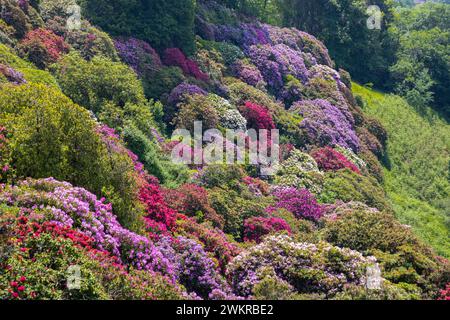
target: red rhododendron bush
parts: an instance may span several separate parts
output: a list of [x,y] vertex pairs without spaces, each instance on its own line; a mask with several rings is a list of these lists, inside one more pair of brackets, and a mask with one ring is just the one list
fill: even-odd
[[[246,1],[244,8],[232,1],[197,0],[79,1],[80,16],[72,1],[0,0],[0,300],[248,300],[391,300],[450,299],[450,267],[445,214],[441,216],[450,190],[446,173],[448,161],[445,147],[432,146],[448,132],[420,131],[414,122],[423,109],[418,107],[398,124],[409,129],[399,134],[392,118],[398,106],[410,105],[394,95],[388,96],[389,108],[375,102],[382,94],[356,85],[346,70],[335,70],[335,51],[304,31],[261,23],[242,12],[263,1]],[[230,149],[237,160],[229,163],[204,161],[214,145]],[[435,142],[421,145],[428,156],[417,160],[406,137],[413,133]],[[439,87],[442,82],[427,82],[437,74],[424,72],[418,82],[424,88]],[[195,133],[201,120],[201,133],[216,133],[215,137],[188,140],[184,135]],[[279,140],[279,149],[252,139],[254,131],[271,142]],[[266,152],[279,158],[266,167],[261,154]],[[444,120],[430,115],[422,127],[440,124]],[[256,164],[248,147],[253,144],[259,153]],[[410,72],[407,63],[394,68],[396,72]],[[411,90],[409,97],[417,100],[423,92]],[[352,94],[368,91],[370,99]],[[198,161],[176,161],[175,155]],[[442,173],[431,179],[430,170]],[[270,21],[287,17],[265,17]],[[445,46],[436,46],[433,55]],[[408,171],[408,179],[398,174]],[[235,137],[225,135],[234,129]]]
[[359,169],[342,154],[335,150],[329,147],[316,150],[311,154],[316,161],[320,169],[324,171],[336,171],[342,169],[347,168],[357,173],[360,173]]
[[44,29],[37,29],[27,33],[25,37],[20,43],[19,48],[23,56],[24,56],[39,67],[46,67],[55,62],[61,57],[61,55],[68,52],[69,48],[68,44],[65,43],[63,38],[53,33],[52,31]]

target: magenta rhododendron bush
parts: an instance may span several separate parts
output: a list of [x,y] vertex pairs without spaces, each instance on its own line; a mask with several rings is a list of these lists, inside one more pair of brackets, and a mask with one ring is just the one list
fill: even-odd
[[[0,300],[280,300],[449,299],[450,268],[445,211],[449,188],[444,168],[448,165],[444,119],[431,113],[420,123],[424,105],[411,110],[408,102],[426,100],[432,89],[441,100],[447,75],[425,67],[424,54],[440,65],[440,53],[445,50],[444,33],[432,50],[416,50],[414,63],[409,63],[407,50],[390,58],[395,67],[378,65],[367,69],[392,71],[396,79],[383,78],[386,85],[403,78],[399,89],[407,90],[408,103],[399,97],[384,95],[352,82],[353,71],[365,64],[346,48],[360,36],[365,38],[358,51],[365,57],[363,46],[385,32],[353,32],[355,16],[359,28],[367,15],[354,0],[342,7],[333,1],[307,2],[313,8],[329,5],[326,17],[319,13],[312,29],[307,20],[296,21],[284,11],[294,3],[292,16],[303,1],[254,1],[176,0],[109,1],[101,0],[69,1],[0,0]],[[420,144],[428,158],[417,158],[406,137],[415,135],[433,142]],[[410,39],[398,36],[398,47],[419,45],[411,26]],[[345,71],[348,52],[355,60],[355,67]],[[409,23],[390,29],[385,33],[398,32]],[[425,129],[432,125],[444,127],[439,132]],[[346,29],[342,29],[342,17],[350,17]],[[334,9],[341,19],[332,26]],[[384,19],[401,19],[390,11]],[[400,105],[410,111],[396,114]],[[408,172],[407,179],[398,172]]]

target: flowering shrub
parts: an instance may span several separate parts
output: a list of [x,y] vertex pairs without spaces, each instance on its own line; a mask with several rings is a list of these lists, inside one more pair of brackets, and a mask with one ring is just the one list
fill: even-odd
[[231,260],[241,252],[241,250],[236,243],[232,242],[226,234],[221,230],[217,228],[212,229],[203,224],[199,224],[191,219],[179,219],[177,222],[177,232],[190,238],[193,237],[203,244],[205,251],[211,253],[218,262],[221,272],[224,273],[226,267]]
[[324,147],[326,148],[321,148],[314,151],[311,154],[317,163],[319,168],[324,171],[336,171],[345,168],[347,168],[359,174],[361,173],[358,168],[343,155],[337,151],[329,147]]
[[319,169],[314,159],[309,155],[300,151],[295,149],[296,150],[291,151],[288,159],[282,162],[276,169],[275,184],[290,187],[295,187],[299,189],[305,188],[316,194],[321,191],[323,180],[323,174]]
[[367,168],[367,164],[357,155],[350,149],[349,148],[345,148],[340,146],[336,146],[335,149],[337,151],[347,158],[350,161],[360,170],[363,171]]
[[440,295],[438,299],[439,300],[450,300],[450,283],[447,283],[445,289],[440,290]]
[[0,84],[2,81],[3,76],[7,81],[12,83],[18,85],[25,83],[26,83],[23,73],[19,72],[14,69],[3,64],[0,64]]
[[123,62],[132,67],[135,72],[141,77],[146,78],[154,74],[163,67],[159,56],[157,53],[147,42],[133,38],[129,38],[127,39],[117,39],[115,42],[115,46]]
[[290,111],[302,115],[304,119],[301,126],[307,133],[311,143],[321,146],[334,146],[338,145],[350,148],[354,151],[357,151],[359,147],[359,140],[354,129],[352,124],[341,111],[326,100],[316,99],[318,100],[296,102],[291,108]]
[[297,293],[317,293],[331,297],[342,290],[345,285],[352,284],[362,286],[365,282],[366,267],[373,264],[377,261],[372,257],[365,258],[358,252],[333,246],[327,243],[321,242],[317,244],[293,242],[287,235],[270,236],[262,243],[248,249],[235,258],[228,267],[227,275],[236,293],[245,296],[250,296],[254,294],[254,287],[268,275],[275,276],[291,285]]
[[266,31],[257,24],[242,23],[236,26],[228,25],[217,25],[215,28],[215,40],[220,41],[231,42],[246,50],[253,45],[264,44],[268,44],[270,40]]
[[317,201],[313,195],[306,189],[301,189],[301,190],[291,187],[276,187],[272,193],[277,200],[276,204],[273,206],[268,208],[269,212],[280,208],[285,209],[291,212],[299,219],[307,219],[315,221],[319,220],[323,214],[323,210],[321,205]]
[[244,106],[240,107],[240,111],[247,121],[248,127],[256,130],[261,129],[266,129],[268,130],[275,129],[275,125],[272,117],[267,109],[261,106],[251,102],[246,102]]
[[241,114],[238,110],[225,110],[223,113],[219,114],[219,119],[220,125],[224,128],[234,130],[240,130],[245,131],[247,127],[247,121]]
[[360,175],[348,169],[344,169],[336,172],[330,171],[326,173],[323,186],[323,190],[319,197],[322,203],[334,203],[338,200],[341,200],[345,202],[356,201],[361,202],[369,206],[381,210],[390,209],[390,206],[387,201],[385,196],[385,192],[382,187],[375,178]]
[[27,33],[24,39],[19,43],[19,50],[23,56],[40,68],[44,69],[52,63],[58,61],[62,54],[69,52],[69,46],[65,43],[63,38],[53,33],[52,31],[41,28]]
[[268,34],[272,43],[277,44],[284,44],[297,51],[306,53],[310,55],[311,64],[320,64],[332,67],[333,63],[330,57],[327,49],[323,43],[319,41],[313,36],[307,33],[298,30],[294,28],[282,28],[265,24],[264,27]]
[[202,95],[193,95],[195,96],[190,96],[183,102],[178,105],[179,111],[177,115],[173,121],[173,123],[177,128],[189,130],[192,134],[194,131],[194,123],[201,120],[203,130],[217,128],[219,121],[219,116],[216,109],[211,105],[206,97]]
[[195,60],[199,67],[201,71],[203,71],[208,77],[208,78],[217,83],[221,82],[226,68],[220,53],[214,50],[208,51],[210,50],[201,49],[196,51]]
[[225,294],[231,295],[231,291],[224,280],[216,270],[216,266],[213,260],[207,254],[199,243],[191,239],[180,236],[172,240],[168,237],[164,237],[158,242],[158,246],[169,258],[174,267],[177,272],[177,280],[187,289],[188,293],[193,293],[203,298],[208,298],[214,290],[219,290]]
[[387,280],[404,288],[406,284],[411,292],[416,291],[417,296],[428,297],[434,297],[441,283],[446,283],[450,266],[448,261],[437,257],[417,239],[409,227],[398,222],[392,214],[380,212],[360,205],[353,205],[353,209],[347,209],[343,212],[338,212],[343,210],[338,208],[336,219],[328,220],[325,226],[324,233],[325,239],[334,245],[346,247],[376,256]]
[[[100,251],[91,247],[92,242],[91,238],[68,227],[61,226],[54,222],[36,222],[23,215],[1,225],[10,240],[6,245],[8,252],[3,258],[0,274],[0,299],[35,299],[39,300],[52,299],[156,299],[182,299],[182,291],[166,277],[154,272],[133,270],[128,271],[118,258],[104,251]],[[67,274],[73,265],[77,265],[80,269],[82,279],[79,290],[70,290]],[[30,217],[40,213],[29,211]]]
[[74,187],[66,182],[59,182],[51,178],[36,180],[29,179],[21,182],[16,187],[9,187],[0,193],[0,203],[27,209],[39,209],[39,217],[45,221],[53,221],[59,226],[72,228],[93,239],[95,248],[102,251],[107,251],[118,258],[124,263],[131,265],[138,269],[158,271],[168,275],[173,275],[173,269],[169,262],[153,244],[146,238],[123,228],[118,222],[112,211],[112,205],[104,203],[104,199],[98,200],[95,196],[84,189]]
[[164,196],[166,203],[168,203],[170,207],[179,212],[191,217],[197,217],[200,221],[204,220],[212,222],[215,227],[223,227],[223,220],[211,206],[210,202],[209,202],[207,190],[195,184],[185,184],[175,190],[168,189],[164,190]]
[[276,93],[283,87],[284,81],[288,75],[294,76],[294,77],[303,81],[306,81],[308,77],[308,71],[301,56],[295,51],[283,44],[273,46],[267,45],[252,46],[249,50],[249,56],[252,62],[258,67],[269,87]]
[[[147,223],[151,223],[147,227],[153,227],[157,226],[159,229],[159,231],[164,231],[171,230],[175,225],[177,212],[168,206],[164,199],[164,194],[160,187],[157,178],[151,177],[145,185],[141,188],[139,196],[139,200],[145,205],[146,213],[147,213],[146,217]],[[158,231],[156,230],[150,230],[153,231]],[[156,226],[154,223],[156,221]]]
[[164,107],[164,121],[170,124],[178,111],[178,104],[181,102],[186,101],[189,96],[198,95],[207,95],[206,91],[195,85],[190,84],[183,82],[174,88],[170,93],[167,99],[167,103]]
[[265,89],[266,84],[262,75],[258,68],[246,60],[237,60],[231,67],[232,71],[236,77],[240,79],[246,83],[252,86],[256,87],[260,89]]
[[[88,22],[84,20],[81,21],[81,25],[79,29],[67,30],[67,18],[56,17],[46,23],[46,26],[58,35],[64,36],[65,41],[74,49],[78,51],[83,58],[90,61],[94,56],[99,55],[106,57],[114,61],[119,61],[119,57],[116,50],[114,43],[110,36],[106,33],[94,27]],[[66,8],[66,7],[63,8],[64,13]]]
[[247,219],[244,223],[244,235],[243,237],[244,241],[254,241],[258,243],[261,242],[264,236],[282,231],[287,231],[290,235],[291,230],[288,224],[283,219],[274,217],[264,218],[266,217],[254,217]]
[[183,71],[185,75],[193,76],[195,78],[202,81],[208,81],[208,75],[201,71],[197,64],[192,60],[187,58],[180,49],[176,48],[170,48],[165,50],[163,60],[164,63],[169,66],[175,66],[180,67]]

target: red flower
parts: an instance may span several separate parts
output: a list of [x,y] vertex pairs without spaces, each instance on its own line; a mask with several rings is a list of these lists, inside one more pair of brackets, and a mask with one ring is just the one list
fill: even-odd
[[16,281],[12,281],[10,284],[12,288],[13,287],[14,288],[18,286],[18,283]]
[[26,277],[22,276],[21,276],[19,281],[21,282],[25,282],[26,281]]
[[245,105],[239,108],[240,111],[247,121],[249,128],[256,129],[266,129],[268,130],[275,129],[275,125],[272,117],[268,110],[264,107],[251,102],[246,102]]
[[22,292],[26,289],[25,288],[24,286],[20,286],[16,289],[20,292]]
[[316,161],[320,169],[326,171],[336,171],[341,169],[348,168],[356,173],[360,174],[359,169],[342,154],[335,150],[329,147],[324,147],[326,148],[321,148],[314,151],[311,155]]

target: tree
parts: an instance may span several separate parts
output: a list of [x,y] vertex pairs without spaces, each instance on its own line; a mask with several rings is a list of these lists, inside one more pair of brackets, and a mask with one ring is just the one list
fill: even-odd
[[[390,11],[391,5],[391,0],[377,0],[368,2],[364,0],[277,0],[285,26],[292,26],[312,34],[324,42],[327,46],[338,67],[348,70],[357,81],[364,82],[372,82],[381,86],[385,83],[388,77],[388,68],[392,51],[386,26],[392,18]],[[368,28],[367,24],[370,14],[368,10],[369,5],[376,5],[380,8],[382,15],[381,29],[374,29]]]
[[87,19],[105,30],[115,36],[132,36],[147,41],[154,47],[160,50],[170,47],[176,47],[180,48],[187,54],[193,53],[195,49],[194,32],[195,4],[195,0],[81,0],[80,4]]

